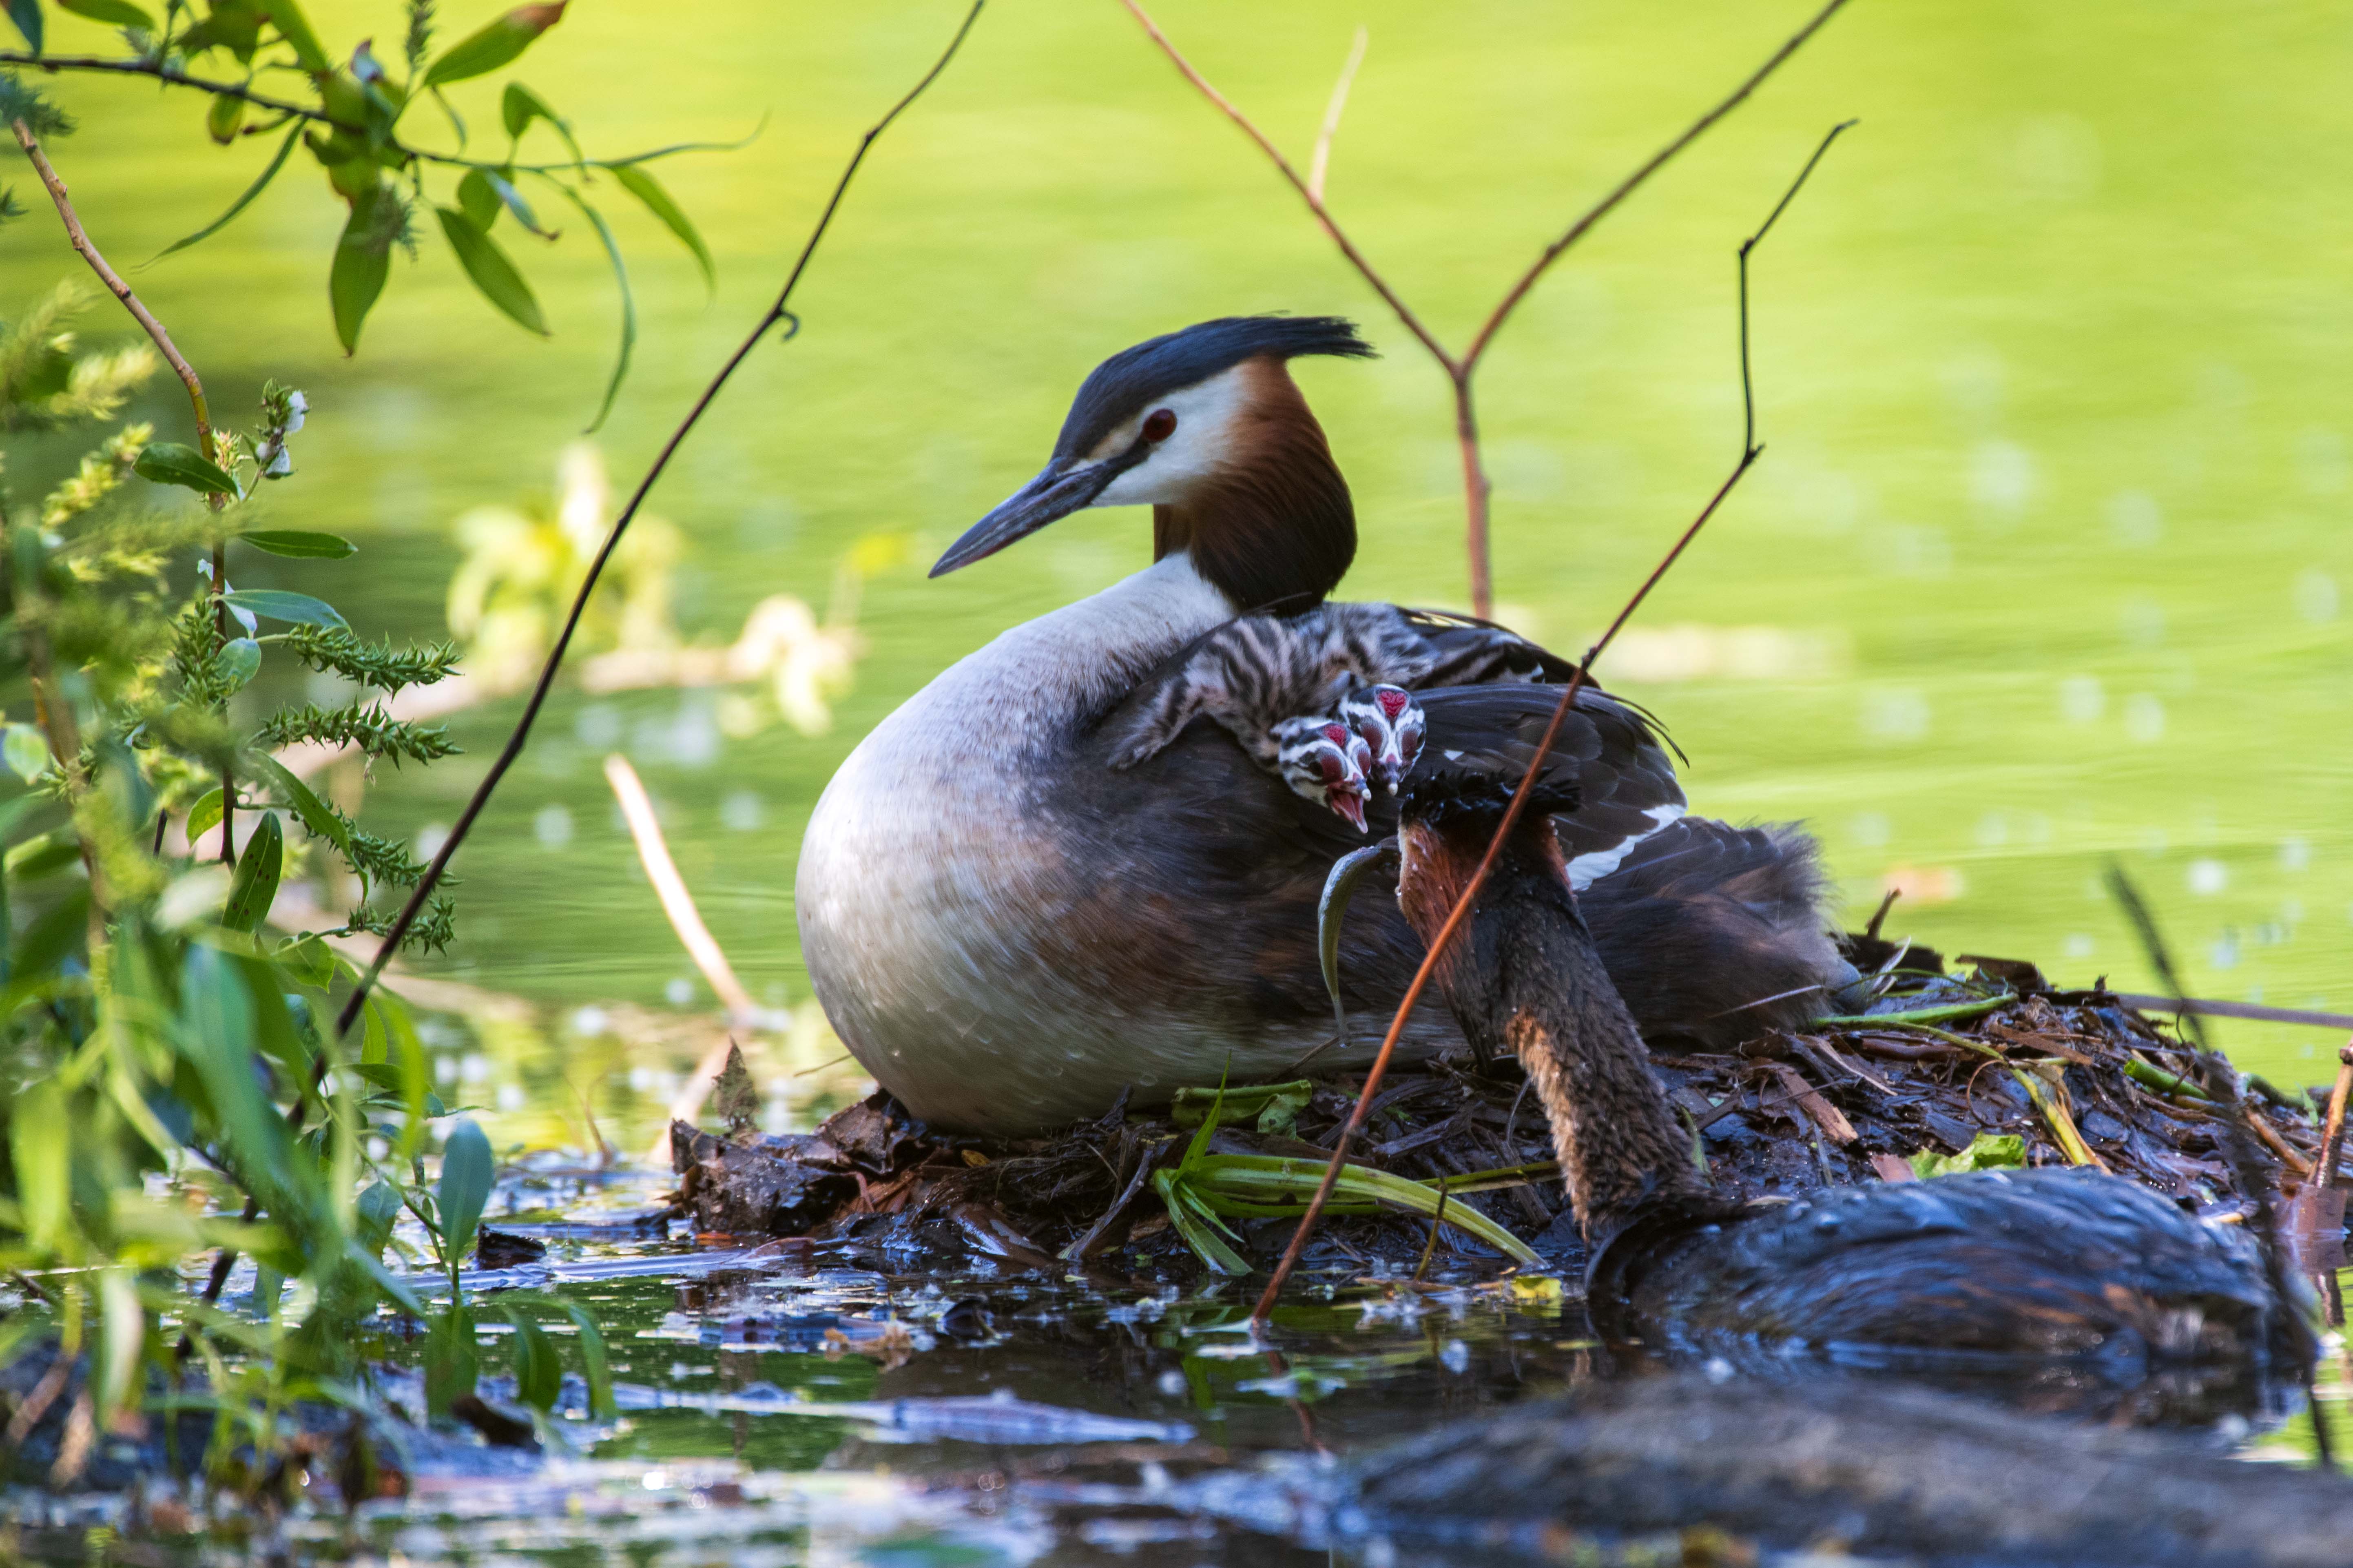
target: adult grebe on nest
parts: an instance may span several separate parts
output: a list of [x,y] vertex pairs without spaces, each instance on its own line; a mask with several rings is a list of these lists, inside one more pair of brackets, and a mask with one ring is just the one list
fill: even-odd
[[[1083,506],[1150,504],[1155,564],[1099,594],[1010,630],[945,671],[867,736],[832,780],[812,817],[798,867],[796,910],[813,987],[845,1044],[915,1115],[945,1127],[1021,1132],[1099,1115],[1127,1089],[1144,1105],[1184,1085],[1254,1078],[1361,1060],[1367,1042],[1335,1045],[1320,970],[1314,911],[1334,859],[1394,825],[1394,750],[1370,737],[1363,823],[1285,789],[1271,772],[1285,745],[1273,724],[1324,712],[1354,683],[1413,687],[1427,718],[1423,755],[1525,746],[1546,724],[1568,665],[1499,627],[1383,604],[1326,604],[1354,557],[1357,537],[1349,490],[1287,366],[1295,355],[1367,355],[1352,324],[1334,318],[1244,317],[1206,322],[1113,355],[1080,388],[1047,468],[947,550],[934,575],[965,567]],[[1554,747],[1555,765],[1582,789],[1579,813],[1558,821],[1559,847],[1586,897],[1602,961],[1644,1028],[1724,1043],[1823,1012],[1823,990],[1852,977],[1827,938],[1812,844],[1801,835],[1687,820],[1668,749],[1644,715],[1588,689]],[[1226,727],[1207,721],[1250,693],[1215,687],[1219,666],[1251,667],[1245,634],[1272,625],[1283,648],[1311,647],[1312,701]],[[1345,948],[1356,1013],[1393,1010],[1420,942],[1394,911],[1355,921]],[[1403,1048],[1424,1055],[1462,1044],[1442,1006],[1418,1012]]]

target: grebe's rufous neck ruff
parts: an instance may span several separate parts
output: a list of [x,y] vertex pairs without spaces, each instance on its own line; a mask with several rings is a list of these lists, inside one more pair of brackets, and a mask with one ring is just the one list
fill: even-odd
[[1373,353],[1351,323],[1335,317],[1223,317],[1149,340],[1108,358],[1089,376],[1073,401],[1048,466],[964,535],[932,568],[934,577],[982,559],[1074,511],[1096,505],[1152,504],[1155,560],[1181,550],[1237,610],[1309,609],[1332,591],[1354,559],[1356,535],[1352,501],[1320,427],[1287,372],[1287,360],[1306,354],[1365,358]]

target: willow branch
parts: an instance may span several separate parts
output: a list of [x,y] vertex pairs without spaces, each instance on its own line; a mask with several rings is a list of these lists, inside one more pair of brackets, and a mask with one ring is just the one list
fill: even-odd
[[194,408],[200,452],[210,461],[212,454],[208,405],[198,376],[175,346],[166,328],[152,313],[109,263],[90,238],[69,200],[67,185],[56,172],[25,120],[15,120],[12,130],[52,199],[73,248],[148,335],[187,389]]
[[[256,91],[241,84],[195,76],[153,60],[89,56],[40,56],[16,50],[0,50],[0,64],[25,66],[49,72],[72,71],[145,77],[164,84],[237,100],[286,117],[367,138],[373,133],[368,126],[340,120],[323,111]],[[501,174],[572,172],[581,166],[575,161],[540,164],[512,164],[429,151],[387,138],[384,146],[399,156],[459,168]],[[608,160],[589,160],[590,167],[633,164],[676,153],[708,150],[729,150],[742,143],[688,143]]]
[[652,489],[687,438],[740,366],[773,327],[787,323],[787,340],[799,327],[787,304],[872,144],[947,69],[977,19],[987,0],[975,0],[946,47],[915,85],[862,134],[774,302],[723,364],[663,445],[612,525],[587,572],[513,730],[413,891],[337,1019],[337,1034],[348,1032],[382,971],[395,953],[499,785],[524,747],[605,567]]
[[1784,211],[1835,138],[1855,122],[1850,120],[1831,129],[1760,228],[1738,249],[1736,275],[1739,302],[1736,323],[1745,404],[1741,450],[1729,473],[1583,657],[1567,683],[1528,765],[1481,860],[1426,951],[1399,1003],[1334,1150],[1330,1162],[1252,1314],[1254,1325],[1269,1322],[1282,1287],[1300,1256],[1335,1186],[1407,1023],[1445,950],[1467,919],[1504,846],[1518,823],[1559,732],[1594,664],[1759,458],[1764,449],[1754,440],[1753,389],[1744,371],[1748,362],[1747,260]]
[[[12,122],[12,131],[52,200],[72,247],[149,336],[186,388],[193,408],[199,453],[210,461],[216,457],[207,401],[198,374],[176,347],[167,331],[111,265],[89,236],[70,201],[68,185],[53,166],[26,122],[20,118]],[[221,827],[223,860],[233,863],[234,779],[226,763],[219,777],[224,804]],[[215,587],[217,591],[224,562],[224,547],[216,543],[212,551]],[[216,608],[216,620],[226,635],[227,609]],[[224,498],[208,494],[207,504],[217,514]]]

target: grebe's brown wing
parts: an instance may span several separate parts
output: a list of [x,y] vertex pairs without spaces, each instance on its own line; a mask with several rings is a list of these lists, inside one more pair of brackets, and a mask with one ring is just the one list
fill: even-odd
[[1580,903],[1605,965],[1649,1041],[1665,1037],[1720,1051],[1771,1031],[1802,1028],[1810,1019],[1841,1010],[1832,994],[1857,978],[1829,936],[1833,894],[1812,837],[1792,824],[1739,827],[1718,821],[1686,816],[1633,846],[1615,869],[1581,891]]

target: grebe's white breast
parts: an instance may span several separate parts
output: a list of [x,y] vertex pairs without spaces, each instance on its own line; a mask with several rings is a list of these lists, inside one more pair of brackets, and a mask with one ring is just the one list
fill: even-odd
[[1071,781],[1073,742],[1156,662],[1235,612],[1179,551],[1098,594],[1011,630],[950,667],[882,722],[853,751],[821,796],[803,843],[795,892],[803,953],[820,1002],[850,1052],[918,1116],[953,1125],[1048,1125],[1093,1109],[1103,1055],[1133,1053],[1139,1041],[1120,1038],[1124,1001],[1081,971],[1056,966],[1050,959],[1086,938],[1069,927],[1101,889],[1084,842],[1055,799]]

